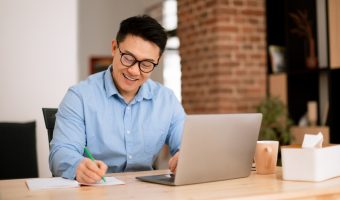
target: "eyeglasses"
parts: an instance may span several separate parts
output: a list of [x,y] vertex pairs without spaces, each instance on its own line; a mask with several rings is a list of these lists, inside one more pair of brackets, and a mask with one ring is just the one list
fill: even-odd
[[121,52],[120,47],[119,49],[119,44],[117,45],[121,56],[120,60],[123,65],[127,67],[131,67],[132,66],[136,63],[138,63],[139,70],[145,73],[150,73],[158,64],[158,63],[156,64],[152,62],[147,60],[143,60],[141,61],[137,60],[134,56],[128,53],[125,53]]

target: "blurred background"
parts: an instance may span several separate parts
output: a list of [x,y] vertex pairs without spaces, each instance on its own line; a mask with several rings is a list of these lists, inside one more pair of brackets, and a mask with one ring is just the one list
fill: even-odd
[[[268,119],[274,119],[280,126],[267,124],[277,140],[287,139],[287,135],[281,135],[280,131],[290,135],[290,126],[304,127],[326,128],[327,136],[332,143],[340,143],[339,114],[338,95],[340,75],[340,40],[336,35],[340,35],[339,1],[334,0],[177,0],[60,0],[0,0],[0,121],[22,123],[36,121],[35,127],[38,173],[39,177],[49,177],[48,158],[49,149],[47,135],[41,108],[46,107],[56,108],[69,87],[84,79],[92,73],[105,69],[111,61],[111,42],[115,37],[121,20],[139,14],[147,14],[155,18],[166,28],[169,38],[161,63],[152,74],[152,78],[173,90],[188,114],[201,113],[227,113],[276,111],[272,100],[266,100],[270,96],[278,98],[283,111],[273,115],[267,114]],[[305,29],[296,30],[298,17],[305,17],[311,29],[307,38]],[[18,138],[10,142],[3,140],[2,143],[16,147],[23,138]],[[5,147],[0,150],[11,156],[9,148]],[[289,116],[293,121],[285,120]],[[290,139],[283,142],[291,143]]]

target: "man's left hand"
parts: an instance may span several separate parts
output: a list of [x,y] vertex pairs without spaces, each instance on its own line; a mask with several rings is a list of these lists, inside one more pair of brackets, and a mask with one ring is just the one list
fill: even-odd
[[169,164],[169,168],[172,173],[176,174],[176,171],[179,154],[179,150],[173,157],[171,157],[168,164]]

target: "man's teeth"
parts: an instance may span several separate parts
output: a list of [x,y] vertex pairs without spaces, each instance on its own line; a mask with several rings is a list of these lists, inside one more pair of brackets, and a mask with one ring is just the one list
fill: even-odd
[[123,74],[125,78],[127,78],[129,80],[134,81],[138,79],[133,79],[133,78],[126,76],[128,75]]

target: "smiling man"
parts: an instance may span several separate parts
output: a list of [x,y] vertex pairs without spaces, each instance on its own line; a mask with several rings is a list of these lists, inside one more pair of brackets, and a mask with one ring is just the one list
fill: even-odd
[[[73,179],[86,183],[92,183],[100,180],[105,173],[145,170],[150,170],[163,145],[168,144],[173,157],[169,160],[169,167],[171,171],[175,171],[178,159],[181,136],[185,117],[185,111],[171,90],[149,79],[152,72],[157,65],[164,50],[167,39],[164,29],[157,21],[148,16],[135,16],[122,21],[116,39],[112,41],[112,51],[113,61],[106,71],[92,75],[86,80],[70,88],[59,106],[52,140],[50,144],[51,149],[49,158],[50,168],[53,175]],[[88,149],[96,160],[92,162],[84,153],[84,146]]]

